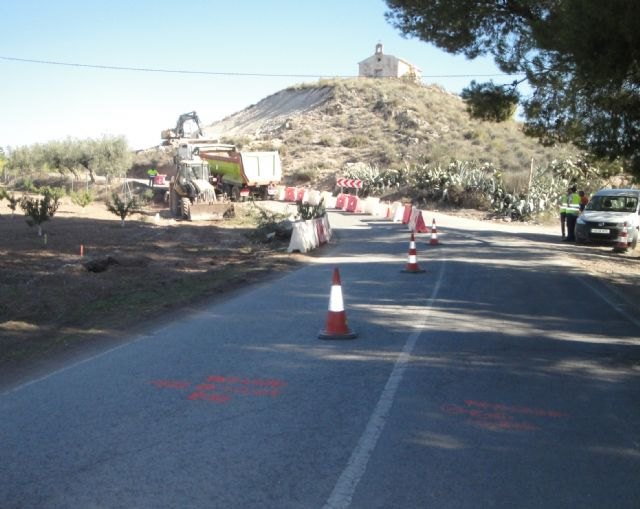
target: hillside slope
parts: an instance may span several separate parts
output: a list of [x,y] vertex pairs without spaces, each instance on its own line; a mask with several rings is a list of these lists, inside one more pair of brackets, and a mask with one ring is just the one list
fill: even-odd
[[238,145],[245,150],[278,149],[282,156],[285,173],[289,182],[315,181],[323,176],[340,173],[346,163],[362,163],[383,168],[402,167],[413,162],[448,163],[453,159],[488,162],[508,173],[523,173],[528,171],[533,157],[536,166],[543,166],[552,160],[573,155],[575,150],[568,148],[545,148],[522,133],[521,124],[513,120],[499,124],[480,121],[470,118],[460,97],[434,85],[429,86],[398,80],[351,79],[347,80],[322,80],[315,84],[305,84],[280,91],[241,111],[205,127],[205,135]]

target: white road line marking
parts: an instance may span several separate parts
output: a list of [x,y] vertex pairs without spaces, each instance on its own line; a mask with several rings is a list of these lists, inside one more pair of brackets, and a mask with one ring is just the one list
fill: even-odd
[[415,345],[431,313],[434,302],[439,292],[444,273],[445,261],[443,261],[435,284],[418,329],[409,336],[402,351],[398,356],[397,360],[365,429],[358,442],[351,456],[345,469],[340,476],[323,509],[345,509],[349,507],[357,486],[364,474],[371,455],[375,448],[386,423],[387,417],[394,400],[398,388],[402,380]]

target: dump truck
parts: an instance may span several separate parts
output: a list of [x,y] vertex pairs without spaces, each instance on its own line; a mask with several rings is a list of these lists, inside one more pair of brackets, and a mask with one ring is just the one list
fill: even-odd
[[241,201],[251,196],[258,199],[266,199],[274,197],[276,193],[276,186],[281,182],[282,176],[281,160],[277,151],[246,152],[237,150],[234,145],[226,145],[208,146],[204,145],[195,149],[200,158],[208,161],[210,170],[219,191],[233,201]]
[[212,185],[208,162],[195,155],[188,143],[182,143],[178,148],[178,152],[175,157],[176,169],[176,175],[171,178],[169,185],[169,204],[172,214],[177,217],[190,220],[216,220],[232,216],[234,212],[233,205],[217,196],[216,188]]

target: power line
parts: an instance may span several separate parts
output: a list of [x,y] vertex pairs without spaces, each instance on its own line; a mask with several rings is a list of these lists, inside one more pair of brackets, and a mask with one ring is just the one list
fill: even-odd
[[[48,60],[31,59],[3,56],[0,55],[0,60],[47,65],[108,70],[161,73],[202,75],[225,76],[254,77],[276,77],[299,78],[320,78],[324,77],[341,78],[355,78],[360,77],[355,75],[341,76],[317,74],[287,74],[265,73],[231,72],[175,69],[135,67],[64,62]],[[462,78],[491,77],[514,76],[504,73],[496,74],[461,74],[439,75],[422,75],[421,79],[430,78]]]

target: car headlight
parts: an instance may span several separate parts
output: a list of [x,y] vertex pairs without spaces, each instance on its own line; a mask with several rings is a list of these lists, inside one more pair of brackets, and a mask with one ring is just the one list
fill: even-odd
[[582,216],[578,216],[577,223],[577,224],[584,225],[586,224],[586,222]]

